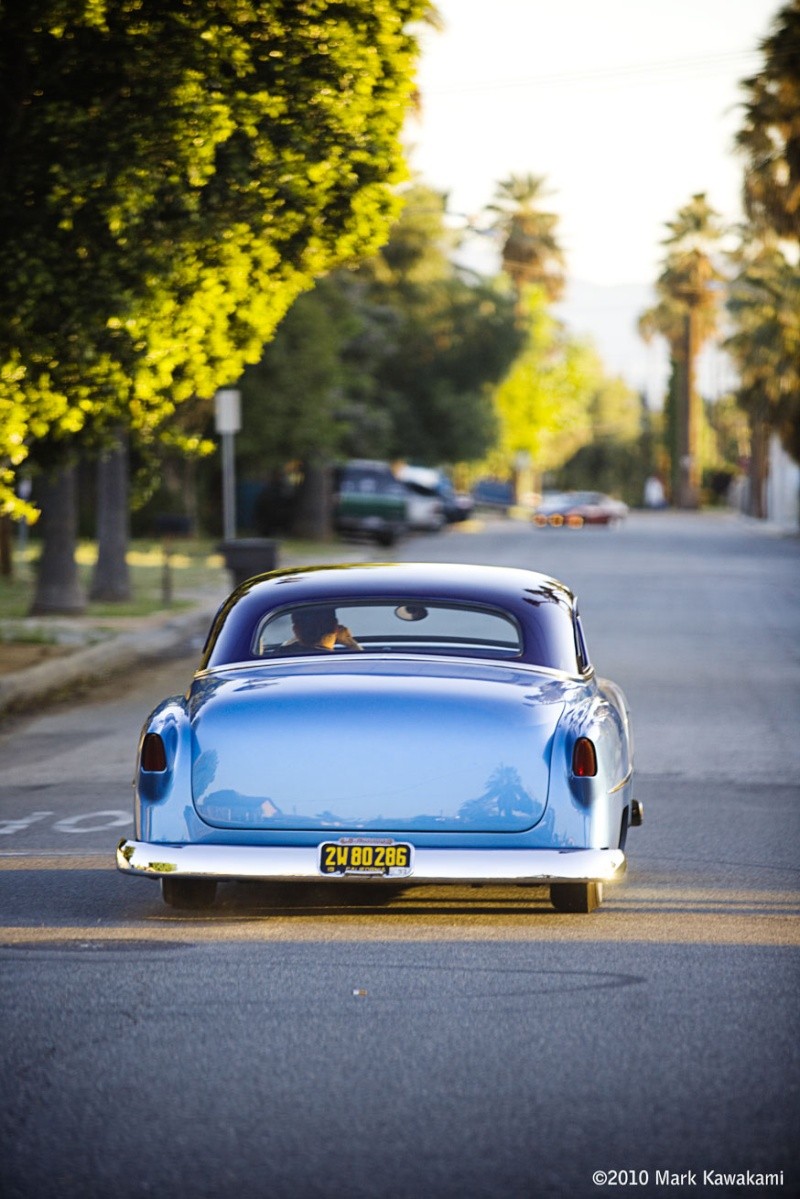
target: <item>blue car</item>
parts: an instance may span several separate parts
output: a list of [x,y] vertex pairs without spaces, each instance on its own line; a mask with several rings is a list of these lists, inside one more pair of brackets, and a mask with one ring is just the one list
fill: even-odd
[[135,786],[135,837],[119,843],[116,864],[126,873],[160,880],[164,901],[179,909],[212,905],[219,880],[249,880],[378,886],[493,883],[546,887],[557,911],[590,912],[601,902],[603,885],[623,875],[627,829],[641,822],[641,807],[632,796],[632,752],[627,703],[618,685],[597,676],[588,656],[574,594],[554,578],[521,569],[459,565],[371,564],[277,570],[248,580],[229,596],[212,625],[199,667],[186,694],[167,699],[149,716],[140,738]]

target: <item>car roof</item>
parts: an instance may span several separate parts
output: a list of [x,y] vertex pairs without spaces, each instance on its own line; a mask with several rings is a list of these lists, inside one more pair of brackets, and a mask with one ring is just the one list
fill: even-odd
[[203,658],[204,666],[212,658],[218,661],[236,661],[249,656],[244,644],[250,642],[250,630],[264,614],[281,608],[317,603],[339,604],[384,599],[414,599],[484,605],[498,608],[515,615],[525,626],[538,608],[561,609],[569,623],[576,598],[567,586],[548,575],[519,568],[461,564],[421,563],[368,563],[286,568],[255,577],[237,587],[222,606],[213,624]]
[[505,605],[523,602],[529,593],[542,590],[556,591],[565,602],[571,603],[575,597],[566,585],[548,575],[520,568],[448,563],[368,563],[329,566],[295,567],[276,570],[249,580],[236,590],[242,594],[253,593],[270,607],[285,603],[322,601],[332,599],[403,596],[408,593],[423,593],[428,597]]

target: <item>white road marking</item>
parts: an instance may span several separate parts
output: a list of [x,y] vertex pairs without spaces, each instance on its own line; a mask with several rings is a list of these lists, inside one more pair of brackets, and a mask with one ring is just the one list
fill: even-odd
[[32,824],[49,816],[55,815],[52,811],[43,811],[39,812],[33,812],[24,817],[15,820],[9,819],[0,820],[0,835],[12,835],[16,833],[24,831]]
[[[62,819],[53,824],[53,830],[65,833],[86,833],[130,825],[132,817],[129,813],[119,810],[104,810],[86,814],[82,814]],[[101,822],[88,825],[82,822],[101,819]]]
[[[130,826],[132,822],[131,812],[115,809],[76,814],[56,821],[51,826],[53,831],[68,834],[78,834],[95,832],[114,828]],[[13,835],[24,832],[32,825],[56,815],[53,811],[37,811],[16,819],[0,819],[0,835]]]

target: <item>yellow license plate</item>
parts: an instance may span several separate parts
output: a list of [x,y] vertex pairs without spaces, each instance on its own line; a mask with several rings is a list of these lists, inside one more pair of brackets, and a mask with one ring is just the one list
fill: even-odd
[[339,841],[322,843],[319,847],[319,870],[324,875],[373,875],[389,877],[406,877],[413,872],[413,845],[391,841],[356,839],[343,839]]

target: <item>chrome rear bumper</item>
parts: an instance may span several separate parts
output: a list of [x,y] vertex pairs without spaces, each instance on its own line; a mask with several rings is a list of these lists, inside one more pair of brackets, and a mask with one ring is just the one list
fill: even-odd
[[352,874],[331,876],[319,872],[317,847],[273,847],[206,845],[162,845],[123,839],[116,850],[117,867],[123,872],[153,877],[212,877],[218,879],[249,879],[294,882],[320,882],[363,881],[410,885],[485,882],[531,884],[549,884],[553,882],[613,881],[626,872],[626,858],[620,849],[514,849],[500,850],[415,848],[413,872],[404,878]]

